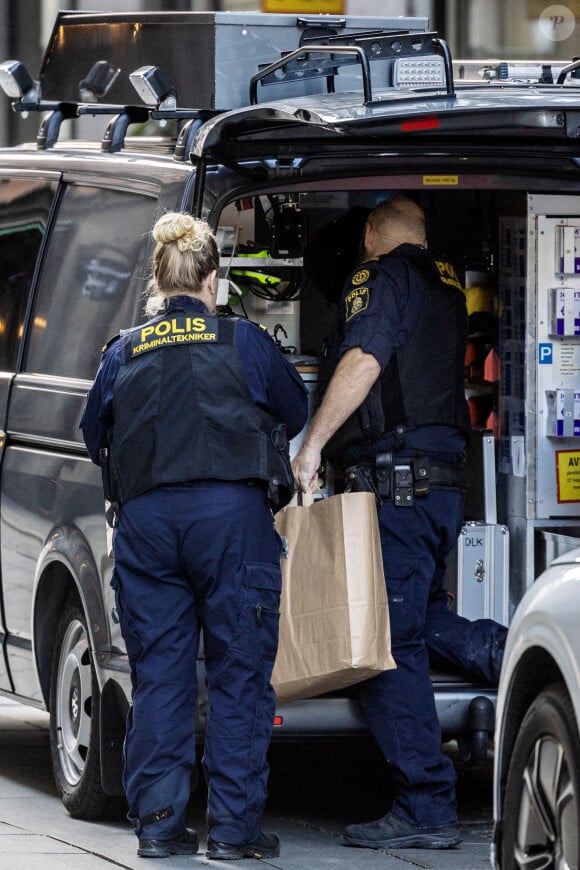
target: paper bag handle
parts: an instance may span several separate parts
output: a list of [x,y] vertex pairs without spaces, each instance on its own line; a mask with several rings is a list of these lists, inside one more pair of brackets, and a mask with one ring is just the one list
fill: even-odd
[[296,506],[304,507],[308,507],[312,505],[314,500],[314,495],[313,491],[310,487],[306,492],[299,490],[295,493]]

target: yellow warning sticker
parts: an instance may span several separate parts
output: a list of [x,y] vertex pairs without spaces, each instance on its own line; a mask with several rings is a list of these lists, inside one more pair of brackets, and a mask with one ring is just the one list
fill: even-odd
[[344,0],[262,0],[261,7],[261,12],[270,12],[309,13],[344,14],[345,10],[345,4]]
[[458,175],[423,175],[423,186],[457,186],[459,181]]
[[557,486],[557,503],[580,502],[580,450],[561,450],[555,452],[556,460]]

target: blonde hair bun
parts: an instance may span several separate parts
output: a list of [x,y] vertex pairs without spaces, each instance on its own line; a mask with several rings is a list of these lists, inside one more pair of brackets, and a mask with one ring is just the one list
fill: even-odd
[[168,212],[159,219],[153,229],[153,236],[156,242],[164,245],[175,243],[180,252],[194,251],[198,252],[204,250],[212,233],[207,223],[186,213],[174,212]]

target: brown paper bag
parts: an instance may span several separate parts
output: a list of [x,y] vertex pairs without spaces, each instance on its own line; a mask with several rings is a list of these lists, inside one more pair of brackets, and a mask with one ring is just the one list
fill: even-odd
[[288,540],[288,559],[282,559],[282,588],[279,648],[271,681],[280,702],[309,697],[349,686],[396,666],[391,654],[389,618],[375,498],[372,493],[339,494],[304,506],[288,506],[277,514],[275,520],[278,532]]

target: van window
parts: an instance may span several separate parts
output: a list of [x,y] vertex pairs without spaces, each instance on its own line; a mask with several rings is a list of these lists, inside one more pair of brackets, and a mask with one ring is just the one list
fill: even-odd
[[66,187],[49,243],[34,309],[25,365],[25,371],[49,375],[88,379],[94,376],[99,359],[100,349],[105,341],[133,322],[142,308],[141,299],[146,280],[147,256],[151,228],[154,221],[156,202],[154,198],[129,192],[75,184]]
[[47,225],[49,212],[56,190],[56,183],[44,180],[0,179],[0,371],[15,371],[18,353],[22,338],[25,313],[35,267],[41,244]]

